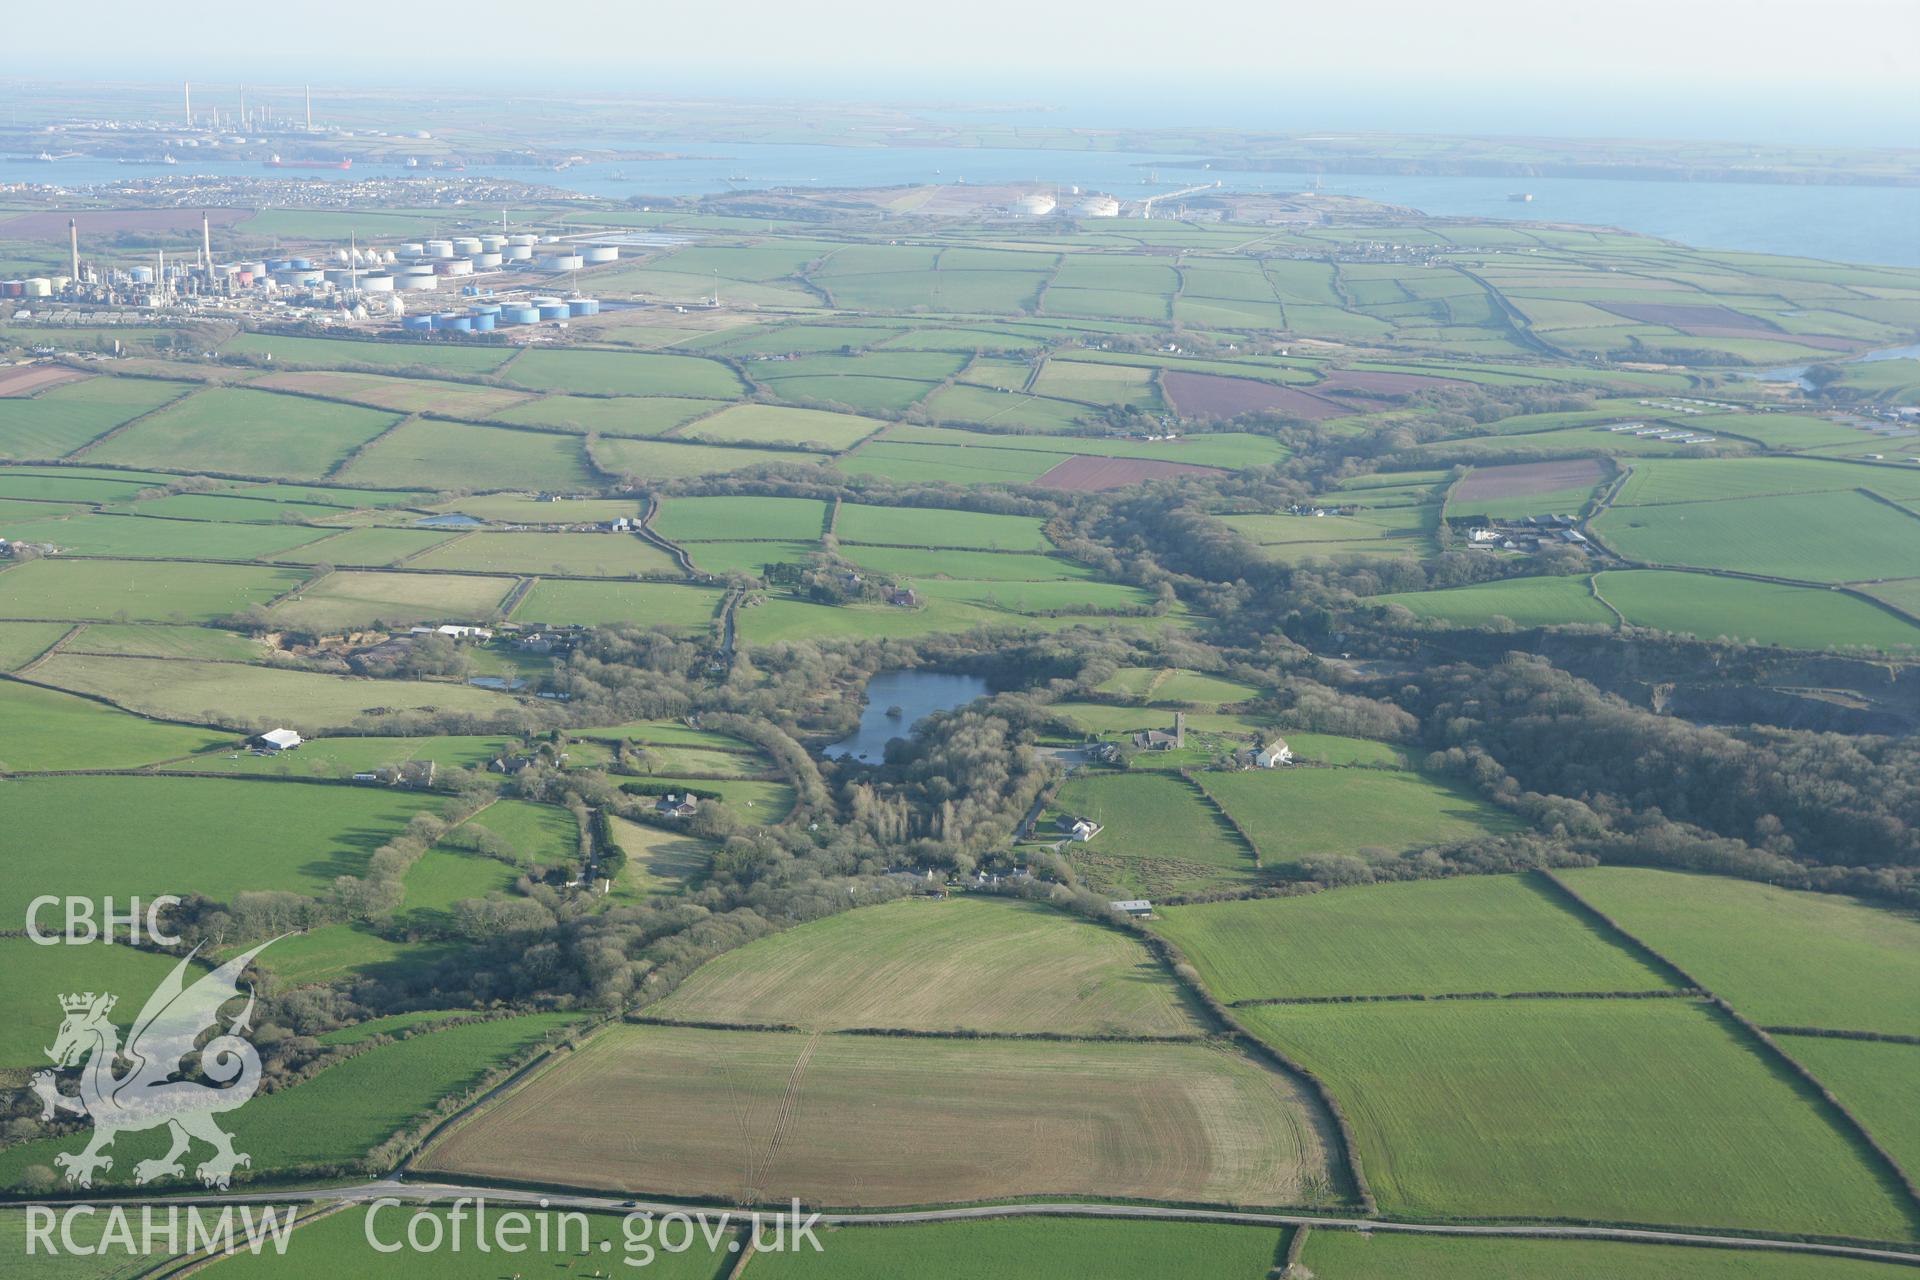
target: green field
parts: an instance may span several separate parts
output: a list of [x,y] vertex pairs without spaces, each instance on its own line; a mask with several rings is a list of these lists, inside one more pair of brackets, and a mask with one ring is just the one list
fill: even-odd
[[1256,687],[1226,678],[1178,668],[1141,667],[1123,667],[1095,688],[1100,692],[1120,694],[1153,704],[1185,704],[1208,707],[1244,702],[1258,696],[1260,692]]
[[[1163,774],[1130,771],[1125,773],[1102,773],[1073,778],[1061,787],[1052,810],[1097,821],[1104,829],[1083,846],[1069,846],[1072,851],[1139,859],[1168,859],[1246,871],[1254,870],[1253,855],[1198,793],[1181,779]],[[1044,818],[1034,835],[1039,838],[1058,838]]]
[[340,778],[415,761],[432,761],[441,767],[481,767],[516,744],[514,738],[481,736],[407,737],[348,736],[307,739],[297,750],[264,755],[238,750],[219,751],[176,763],[181,770],[223,772],[293,778]]
[[[178,959],[122,945],[42,946],[23,935],[0,938],[0,963],[4,963],[9,980],[0,989],[0,1068],[49,1067],[45,1047],[50,1045],[63,1015],[58,997],[76,991],[108,991],[124,993],[123,1004],[134,1005],[165,978]],[[37,924],[42,934],[58,936],[66,929],[61,906],[57,902],[38,915]],[[28,924],[22,911],[19,928]]]
[[457,536],[450,531],[380,527],[364,527],[326,536],[270,558],[280,561],[303,564],[381,567],[424,551]]
[[[437,807],[437,799],[419,793],[221,779],[120,776],[19,779],[3,782],[14,844],[5,909],[11,918],[22,919],[29,898],[48,891],[94,897],[202,893],[221,901],[240,889],[278,889],[309,894],[324,894],[337,876],[358,874],[377,845],[398,834],[412,814]],[[76,847],[89,851],[85,859],[71,856]]]
[[[472,1086],[495,1065],[563,1030],[575,1015],[541,1014],[444,1028],[371,1049],[325,1069],[299,1085],[256,1099],[229,1119],[237,1148],[251,1154],[253,1175],[300,1168],[355,1165],[373,1147],[432,1108],[437,1099]],[[130,1184],[137,1159],[161,1154],[166,1148],[165,1129],[125,1135],[115,1143],[113,1169],[95,1180],[109,1184]],[[77,1145],[71,1140],[34,1142],[0,1151],[0,1184],[16,1186],[24,1170],[49,1164],[54,1153]]]
[[145,419],[87,452],[87,460],[218,474],[283,478],[320,478],[347,455],[393,426],[399,415],[350,405],[238,388],[213,388],[202,391]]
[[1802,1036],[1780,1037],[1780,1044],[1851,1109],[1873,1136],[1909,1170],[1920,1158],[1920,1110],[1912,1105],[1916,1088],[1920,1088],[1920,1045]]
[[511,710],[516,704],[500,694],[467,685],[426,681],[343,678],[319,673],[202,661],[72,655],[61,653],[50,658],[33,672],[36,681],[100,697],[133,711],[159,717],[238,726],[286,724],[305,733],[366,722],[376,728],[387,715],[412,710],[443,710],[488,715]]
[[833,531],[843,543],[862,543],[897,546],[959,548],[994,551],[1048,551],[1052,549],[1039,518],[921,507],[890,507],[843,503]]
[[270,615],[277,626],[328,632],[381,624],[389,627],[428,622],[472,622],[490,619],[515,583],[512,578],[463,575],[335,570],[274,607]]
[[1920,626],[1863,600],[1837,592],[1701,574],[1664,571],[1604,572],[1596,576],[1595,589],[1632,624],[1710,639],[1726,636],[1757,643],[1808,649],[1859,647],[1886,650],[1920,647]]
[[135,516],[85,514],[23,523],[0,524],[0,536],[29,542],[53,544],[65,554],[134,558],[237,559],[266,558],[324,537],[326,530],[296,525],[272,525],[142,518]]
[[943,577],[975,581],[1040,582],[1090,578],[1094,575],[1086,565],[1063,556],[1021,552],[997,552],[934,548],[853,546],[844,549],[843,554],[860,566],[877,573],[915,577]]
[[883,421],[846,414],[762,404],[738,404],[706,418],[677,433],[676,438],[732,443],[763,444],[832,453],[847,449],[886,425]]
[[1201,1030],[1178,988],[1139,944],[1121,933],[1078,921],[1043,905],[961,898],[943,901],[903,900],[827,918],[774,935],[709,961],[651,1013],[682,1020],[838,1029],[849,1027],[1108,1034],[1140,1037],[1196,1034]]
[[63,652],[252,662],[262,658],[266,652],[264,644],[247,636],[200,626],[182,626],[159,624],[119,624],[94,622],[82,625],[80,630],[63,648]]
[[565,491],[595,487],[578,438],[557,433],[489,427],[425,419],[411,421],[363,451],[341,473],[342,478],[358,484],[425,487],[433,489],[523,489],[530,487]]
[[704,876],[709,866],[714,847],[696,838],[616,817],[610,819],[616,843],[627,859],[609,893],[619,901],[637,901],[656,895],[685,890]]
[[716,410],[718,404],[711,400],[677,397],[625,396],[621,397],[554,395],[522,403],[491,414],[492,419],[500,422],[549,427],[572,432],[620,436],[651,437]]
[[427,552],[408,563],[410,568],[463,570],[480,572],[618,577],[682,577],[677,564],[667,552],[631,533],[551,533],[477,532]]
[[1180,947],[1214,994],[1224,1001],[1334,996],[1560,991],[1642,991],[1668,988],[1672,983],[1563,902],[1557,892],[1525,876],[1465,876],[1454,879],[1404,882],[1329,890],[1307,896],[1165,907],[1155,927]]
[[1720,1014],[1691,1001],[1577,999],[1257,1007],[1240,1010],[1242,1021],[1326,1079],[1357,1131],[1361,1161],[1383,1210],[1438,1215],[1551,1217],[1906,1239],[1915,1229],[1914,1211],[1792,1079]]
[[639,396],[653,395],[728,400],[744,395],[746,388],[725,364],[695,357],[584,350],[532,349],[526,351],[501,375],[510,383],[542,391]]
[[233,739],[213,731],[151,722],[74,695],[10,681],[0,683],[0,770],[15,772],[93,768],[130,768],[211,749]]
[[1265,862],[1271,863],[1331,854],[1369,856],[1455,842],[1515,829],[1519,823],[1454,783],[1407,771],[1355,768],[1291,768],[1285,769],[1195,773],[1195,778],[1250,835]]
[[[19,622],[0,622],[0,671],[13,671],[37,658],[70,630],[68,624],[55,622]],[[5,586],[4,580],[0,578],[0,588]]]
[[393,341],[355,341],[241,333],[223,346],[222,354],[271,356],[274,365],[325,368],[368,366],[390,369],[409,368],[467,374],[486,374],[498,368],[512,353],[509,349]]
[[1856,492],[1832,492],[1610,509],[1593,522],[1593,530],[1620,555],[1649,563],[1686,565],[1825,582],[1920,576],[1920,517]]
[[[215,1280],[244,1280],[252,1276],[270,1276],[277,1280],[331,1280],[344,1274],[376,1280],[473,1280],[478,1276],[632,1274],[667,1280],[720,1280],[738,1258],[727,1246],[738,1241],[729,1232],[712,1252],[697,1230],[691,1246],[672,1253],[649,1240],[630,1248],[622,1216],[599,1214],[569,1216],[561,1209],[528,1209],[526,1236],[488,1236],[488,1245],[499,1250],[503,1241],[520,1249],[509,1263],[495,1263],[481,1255],[470,1214],[459,1228],[464,1247],[424,1251],[406,1247],[407,1233],[416,1213],[438,1218],[445,1237],[434,1237],[430,1226],[417,1227],[417,1238],[453,1240],[457,1231],[446,1210],[408,1205],[371,1211],[357,1206],[311,1221],[305,1209],[283,1257],[240,1253],[215,1263],[204,1273]],[[384,1246],[399,1246],[395,1252],[380,1252],[369,1243],[369,1232]],[[768,1255],[756,1264],[756,1269],[778,1255]],[[622,1264],[631,1258],[632,1271]]]
[[667,440],[637,440],[610,438],[601,440],[596,455],[601,465],[616,474],[642,482],[727,473],[769,464],[811,465],[821,460],[815,455],[791,450],[690,443]]
[[1416,616],[1458,626],[1483,626],[1503,616],[1519,626],[1547,626],[1572,623],[1611,627],[1617,622],[1612,612],[1599,600],[1595,599],[1586,576],[1528,577],[1450,589],[1370,596],[1368,603],[1403,606]]
[[209,621],[268,601],[302,581],[306,575],[296,570],[212,564],[93,560],[63,560],[55,558],[19,563],[0,573],[0,615],[15,619],[50,619],[196,622]]
[[699,541],[786,540],[818,543],[827,517],[827,504],[814,499],[755,496],[723,496],[715,497],[672,497],[664,500],[649,526],[673,542]]
[[151,411],[192,390],[191,384],[144,379],[95,377],[83,381],[55,386],[29,399],[9,399],[0,420],[0,457],[55,460],[135,417]]
[[929,1263],[938,1258],[938,1274],[949,1280],[1017,1280],[1038,1275],[1063,1280],[1256,1280],[1274,1265],[1284,1246],[1280,1230],[1206,1223],[1098,1221],[1048,1217],[926,1224],[884,1229],[843,1228],[821,1235],[821,1252],[784,1252],[755,1258],[754,1270],[783,1280],[812,1280],[815,1276],[843,1280],[891,1280],[907,1274],[929,1274]]
[[1561,873],[1577,893],[1759,1023],[1920,1035],[1920,921],[1838,895],[1791,891],[1744,880],[1635,868],[1590,868]]
[[619,623],[687,629],[703,628],[713,621],[722,593],[710,588],[673,584],[596,582],[572,580],[541,580],[527,593],[513,611],[513,620],[526,623],[597,626]]
[[1314,1230],[1305,1247],[1301,1261],[1323,1280],[1522,1280],[1902,1280],[1912,1273],[1906,1265],[1762,1250],[1680,1247],[1581,1240],[1509,1239],[1442,1239],[1393,1233]]
[[488,836],[498,843],[497,850],[529,866],[535,863],[551,866],[579,858],[579,826],[570,809],[506,797],[487,806],[445,837],[446,844],[462,848],[478,848]]

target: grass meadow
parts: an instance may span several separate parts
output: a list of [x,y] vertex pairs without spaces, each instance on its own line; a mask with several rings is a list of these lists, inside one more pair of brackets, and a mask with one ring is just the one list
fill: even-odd
[[1180,991],[1138,942],[1117,931],[1088,924],[1047,907],[1017,902],[958,898],[934,901],[907,899],[842,914],[784,931],[709,961],[652,1012],[682,1020],[800,1026],[808,1030],[859,1027],[1161,1036],[1197,1034],[1201,1029]]
[[1639,868],[1608,867],[1569,870],[1561,876],[1577,893],[1759,1023],[1920,1035],[1920,921],[1843,896],[1788,890],[1745,880]]
[[1401,994],[1564,991],[1633,991],[1667,989],[1671,982],[1600,931],[1550,888],[1526,876],[1467,876],[1335,889],[1305,896],[1164,907],[1154,928],[1179,945],[1210,990],[1222,1000]]
[[1577,999],[1256,1007],[1239,1011],[1245,1024],[1326,1079],[1357,1132],[1361,1163],[1384,1211],[1435,1215],[1549,1217],[1904,1239],[1915,1231],[1914,1211],[1794,1080],[1719,1012],[1689,1000],[1581,1000]]

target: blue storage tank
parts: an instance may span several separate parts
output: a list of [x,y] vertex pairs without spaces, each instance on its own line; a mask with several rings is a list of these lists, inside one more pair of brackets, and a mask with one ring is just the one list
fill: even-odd
[[311,269],[313,264],[310,259],[302,257],[295,257],[289,260],[289,265],[296,269],[305,270]]
[[498,315],[502,309],[501,304],[487,303],[479,303],[472,308],[473,314],[481,314]]
[[496,325],[496,318],[493,314],[479,313],[469,317],[469,327],[472,332],[490,332],[494,330]]
[[293,261],[289,259],[268,259],[266,263],[267,271],[274,272],[285,270],[293,266]]
[[575,299],[567,301],[569,316],[589,316],[596,315],[599,310],[598,299]]
[[536,323],[540,319],[537,307],[515,304],[502,306],[498,316],[498,323],[512,325]]
[[559,320],[568,318],[569,312],[567,305],[562,302],[542,303],[537,309],[539,320]]
[[445,327],[450,331],[461,332],[471,332],[474,327],[473,317],[461,315],[450,317]]
[[433,313],[430,319],[432,328],[436,330],[444,330],[452,327],[451,322],[457,317],[454,312]]
[[423,315],[407,316],[402,319],[402,330],[417,332],[430,330],[433,326],[432,317]]

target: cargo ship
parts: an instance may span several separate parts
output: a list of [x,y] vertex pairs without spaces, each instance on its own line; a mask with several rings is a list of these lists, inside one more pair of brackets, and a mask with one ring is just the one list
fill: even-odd
[[278,154],[274,154],[265,162],[265,166],[271,168],[323,169],[346,170],[351,169],[353,162],[351,158],[332,160],[283,160]]

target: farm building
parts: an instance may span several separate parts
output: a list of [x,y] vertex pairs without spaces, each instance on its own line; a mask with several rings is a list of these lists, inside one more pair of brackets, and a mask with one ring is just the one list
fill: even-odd
[[1059,828],[1071,839],[1078,842],[1090,841],[1103,829],[1103,825],[1088,818],[1077,817],[1070,815],[1063,815],[1058,821]]
[[1150,900],[1140,899],[1131,900],[1117,900],[1109,902],[1110,908],[1136,918],[1150,918],[1154,912]]
[[656,815],[676,819],[689,819],[698,812],[698,799],[690,793],[686,794],[669,793],[659,799],[655,806]]
[[1133,735],[1133,743],[1137,748],[1155,750],[1169,750],[1183,748],[1185,744],[1185,714],[1177,711],[1174,717],[1174,726],[1172,731],[1148,730]]
[[303,740],[297,732],[286,728],[277,728],[261,734],[254,740],[260,745],[273,751],[284,751],[299,747]]
[[1263,746],[1248,750],[1245,754],[1246,761],[1253,767],[1272,769],[1292,762],[1293,754],[1289,746],[1283,738],[1277,738]]

